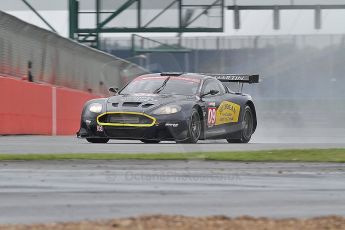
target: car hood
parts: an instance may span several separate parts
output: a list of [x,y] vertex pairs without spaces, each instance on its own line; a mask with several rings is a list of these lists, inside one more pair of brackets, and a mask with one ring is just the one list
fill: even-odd
[[195,96],[176,95],[156,94],[130,94],[126,95],[118,95],[108,98],[107,103],[107,109],[106,107],[107,112],[125,111],[142,112],[148,112],[153,110],[161,106],[172,103],[181,104],[185,102],[193,101],[197,100]]

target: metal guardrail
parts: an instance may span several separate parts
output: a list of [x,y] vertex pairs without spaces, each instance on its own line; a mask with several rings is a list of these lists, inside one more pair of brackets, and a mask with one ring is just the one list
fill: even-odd
[[34,81],[46,83],[96,93],[105,93],[109,86],[121,86],[135,76],[148,72],[146,70],[133,63],[127,61],[91,48],[79,44],[69,39],[64,38],[56,34],[25,22],[15,17],[0,11],[0,74],[7,76],[22,78],[29,75],[28,72],[31,64],[30,72]]

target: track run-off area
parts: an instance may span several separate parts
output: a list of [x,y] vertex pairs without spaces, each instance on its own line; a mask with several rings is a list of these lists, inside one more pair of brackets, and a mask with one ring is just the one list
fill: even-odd
[[[13,223],[40,223],[103,219],[155,214],[185,215],[192,216],[225,215],[231,217],[246,215],[257,217],[285,218],[290,217],[302,218],[332,215],[345,215],[345,163],[265,162],[230,162],[199,160],[55,160],[22,161],[3,160],[0,164],[0,224]],[[306,141],[292,136],[281,141],[272,137],[270,141],[255,136],[250,144],[229,144],[222,140],[201,141],[197,144],[176,144],[172,142],[165,142],[158,144],[144,144],[139,141],[112,140],[107,144],[92,144],[72,136],[0,136],[0,154],[63,154],[70,153],[81,154],[92,153],[96,154],[117,153],[131,154],[140,153],[184,153],[234,151],[249,151],[283,149],[327,149],[345,148],[345,144],[338,134],[338,139],[331,138],[322,142],[316,138]]]
[[39,154],[72,153],[167,153],[209,152],[240,151],[272,150],[274,149],[308,149],[345,148],[345,139],[342,143],[340,138],[336,139],[325,138],[319,139],[316,138],[307,140],[299,138],[289,137],[282,139],[275,139],[267,140],[263,138],[254,138],[249,144],[230,144],[223,140],[214,140],[200,141],[196,144],[177,144],[174,142],[162,142],[158,144],[145,144],[139,141],[113,140],[106,144],[91,144],[83,139],[78,139],[73,136],[28,136],[0,136],[0,153],[5,154],[26,154],[35,153]]
[[210,161],[151,161],[123,160],[119,161],[105,160],[90,161],[86,160],[72,160],[68,161],[0,161],[0,224],[7,223],[44,223],[53,222],[103,219],[155,214],[183,215],[192,216],[225,215],[232,217],[247,215],[258,217],[286,218],[291,217],[303,218],[330,215],[345,215],[345,164],[331,163],[241,163]]

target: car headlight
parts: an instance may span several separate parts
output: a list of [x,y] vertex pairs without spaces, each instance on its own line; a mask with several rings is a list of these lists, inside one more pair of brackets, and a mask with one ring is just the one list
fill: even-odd
[[162,107],[161,107],[153,111],[153,114],[159,115],[172,114],[176,113],[180,111],[181,111],[181,107],[178,105],[167,105]]
[[89,105],[89,111],[96,113],[100,113],[102,110],[102,104],[98,103],[93,103]]

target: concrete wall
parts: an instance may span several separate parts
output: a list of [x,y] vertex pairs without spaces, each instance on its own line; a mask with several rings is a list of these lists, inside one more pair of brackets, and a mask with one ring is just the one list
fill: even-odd
[[15,134],[57,135],[73,135],[78,131],[82,109],[85,102],[93,98],[99,97],[98,95],[76,90],[44,84],[38,84],[12,78],[4,77],[0,77],[0,135]]

